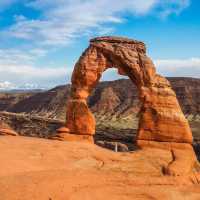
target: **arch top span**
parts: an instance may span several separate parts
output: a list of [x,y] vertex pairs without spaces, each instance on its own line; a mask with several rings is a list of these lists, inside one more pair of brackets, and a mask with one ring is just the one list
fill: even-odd
[[119,44],[123,45],[128,44],[133,46],[131,47],[136,47],[141,48],[146,54],[146,47],[144,43],[140,41],[126,38],[124,37],[118,37],[114,36],[116,37],[110,36],[105,36],[103,37],[97,37],[90,40],[90,44],[98,43],[100,42],[104,42],[114,44]]
[[[90,46],[85,50],[75,66],[73,75],[72,76],[72,85],[76,85],[76,87],[85,88],[86,91],[87,89],[89,94],[101,77],[102,73],[109,68],[113,67],[118,69],[119,74],[128,76],[138,88],[152,84],[155,80],[156,71],[153,63],[150,58],[146,54],[146,48],[144,43],[139,41],[129,39],[120,37],[111,37],[108,36],[104,37],[98,37],[90,40]],[[81,80],[79,79],[81,74]],[[167,81],[164,82],[167,84]]]

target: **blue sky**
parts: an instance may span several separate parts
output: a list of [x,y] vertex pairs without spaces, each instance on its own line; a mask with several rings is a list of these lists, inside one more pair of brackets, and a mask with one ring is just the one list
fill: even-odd
[[[0,88],[35,88],[42,87],[49,88],[61,84],[69,83],[74,64],[88,44],[90,38],[102,35],[115,35],[124,36],[143,41],[147,44],[148,52],[155,64],[158,72],[165,76],[181,76],[200,77],[200,14],[199,10],[200,4],[199,0],[103,0],[0,0]],[[112,80],[120,77],[112,70],[104,74],[103,80]]]

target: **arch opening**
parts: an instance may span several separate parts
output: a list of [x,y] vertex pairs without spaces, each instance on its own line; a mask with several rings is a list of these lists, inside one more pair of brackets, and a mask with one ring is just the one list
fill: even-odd
[[[116,151],[116,144],[117,146],[117,151],[131,151],[136,149],[135,143],[138,126],[138,113],[140,109],[140,102],[138,98],[138,92],[136,87],[127,75],[118,75],[118,68],[109,68],[105,71],[104,71],[99,82],[90,95],[87,102],[90,109],[95,118],[96,124],[96,131],[94,137],[94,143],[102,147],[110,149]],[[108,75],[110,81],[105,81],[107,76]],[[100,82],[103,80],[105,82]]]

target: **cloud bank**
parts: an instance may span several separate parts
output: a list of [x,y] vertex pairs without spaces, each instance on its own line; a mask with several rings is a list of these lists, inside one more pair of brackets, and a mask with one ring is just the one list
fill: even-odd
[[0,48],[0,89],[18,89],[23,88],[27,89],[40,88],[49,88],[59,84],[64,83],[68,81],[71,74],[71,69],[67,67],[51,67],[39,66],[35,65],[36,60],[43,56],[45,56],[46,52],[40,49],[32,49],[28,51],[25,51],[13,49],[5,50]]
[[155,64],[157,67],[157,71],[161,74],[165,75],[166,76],[180,76],[185,77],[185,76],[189,77],[193,77],[200,78],[200,58],[189,58],[187,59],[171,59],[159,60],[155,60]]
[[[37,65],[38,61],[43,57],[48,56],[48,52],[60,48],[67,45],[72,41],[79,38],[93,36],[97,34],[107,34],[112,32],[115,24],[125,23],[127,19],[123,16],[143,17],[148,15],[152,15],[161,18],[165,18],[173,14],[177,15],[190,5],[190,0],[109,0],[31,0],[0,0],[0,12],[3,12],[11,6],[17,3],[23,4],[24,8],[30,9],[38,13],[37,17],[28,17],[24,15],[13,15],[14,22],[0,30],[0,37],[4,40],[13,40],[24,43],[14,48],[0,49],[0,88],[33,87],[52,87],[58,84],[64,83],[70,80],[71,71],[73,66],[58,66],[52,67]],[[155,60],[159,73],[170,76],[176,74],[183,76],[193,76],[200,77],[200,63],[199,58],[191,58],[183,60]],[[106,80],[118,78],[113,72],[109,72],[104,76]]]
[[[39,68],[35,66],[30,64],[24,65],[22,63],[18,63],[14,66],[9,63],[0,63],[0,89],[27,89],[46,88],[50,88],[60,84],[66,83],[70,81],[71,74],[72,68],[66,66],[66,67],[51,68],[47,67]],[[187,59],[183,59],[175,60],[171,59],[159,60],[155,60],[154,62],[158,73],[167,76],[173,76],[177,74],[181,77],[193,77],[200,78],[200,58],[189,58]],[[103,75],[101,80],[113,80],[121,78],[128,78],[125,76],[119,76],[116,69],[112,69],[107,71]]]
[[18,39],[31,41],[41,46],[42,45],[54,46],[67,45],[72,39],[86,35],[102,32],[108,32],[113,29],[110,28],[110,24],[122,23],[125,19],[123,14],[127,14],[135,16],[144,16],[149,14],[153,14],[162,17],[166,17],[172,14],[179,14],[184,9],[190,5],[190,0],[122,0],[83,0],[36,0],[31,2],[27,1],[24,5],[41,13],[40,17],[35,19],[33,18],[27,18],[22,15],[15,16],[15,23],[3,31],[6,36],[14,37]]

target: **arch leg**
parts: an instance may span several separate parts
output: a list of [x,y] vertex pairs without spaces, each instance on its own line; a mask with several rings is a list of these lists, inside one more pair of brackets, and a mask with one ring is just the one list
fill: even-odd
[[75,141],[80,141],[84,140],[86,141],[93,142],[93,136],[95,133],[95,119],[93,115],[87,105],[86,101],[81,99],[70,99],[67,105],[66,120],[65,126],[57,130],[57,134],[55,138],[54,139],[62,140]]
[[87,98],[100,79],[102,73],[105,69],[107,65],[107,62],[103,55],[96,50],[96,48],[91,47],[84,52],[83,56],[81,56],[79,60],[75,66],[72,77],[71,99],[69,100],[67,104],[66,117],[66,121],[65,126],[57,130],[57,134],[53,139],[64,140],[69,140],[69,141],[73,140],[78,141],[82,140],[86,141],[93,142],[93,137],[95,133],[95,126],[96,124],[95,119],[89,108],[87,104]]

